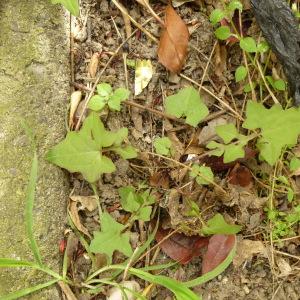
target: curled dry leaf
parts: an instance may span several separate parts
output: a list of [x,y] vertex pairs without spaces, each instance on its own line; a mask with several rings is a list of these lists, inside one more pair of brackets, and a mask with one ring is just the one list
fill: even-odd
[[99,60],[100,54],[96,52],[96,53],[93,54],[90,60],[88,67],[88,73],[91,78],[95,78],[95,77],[97,73],[99,62]]
[[74,116],[78,106],[81,100],[82,96],[82,92],[80,91],[74,91],[71,96],[70,106],[69,119],[69,128],[72,129],[74,124]]
[[216,268],[219,264],[223,262],[230,252],[235,245],[236,241],[236,236],[234,235],[227,235],[217,234],[210,237],[208,245],[207,250],[203,257],[202,268],[202,274],[208,273],[209,272]]
[[[164,253],[165,253],[171,258],[177,261],[182,264],[186,264],[192,260],[193,258],[201,255],[201,249],[205,248],[208,244],[208,238],[195,235],[191,236],[187,236],[181,233],[175,233],[161,243],[160,246]],[[156,241],[159,242],[163,240],[169,233],[170,235],[170,230],[166,230],[159,228],[156,234]]]
[[90,239],[91,237],[88,231],[83,225],[81,222],[78,212],[77,206],[77,202],[71,201],[69,201],[68,210],[68,212],[72,221],[78,230],[87,235]]
[[[113,287],[108,291],[108,295],[107,300],[120,300],[124,299],[124,295],[122,291],[119,287]],[[132,291],[137,292],[140,290],[140,286],[138,282],[134,281],[125,281],[120,284],[121,286],[130,290],[134,290]],[[126,296],[126,299],[131,300],[135,300],[136,298],[133,293],[129,292],[131,291],[126,290],[125,292]]]
[[254,255],[263,254],[265,257],[267,254],[266,249],[264,245],[261,241],[256,241],[250,240],[244,239],[246,240],[239,241],[237,245],[237,251],[235,256],[233,260],[233,264],[236,268],[240,266],[247,260],[251,260]]
[[69,198],[73,201],[80,203],[85,210],[85,207],[88,211],[92,211],[96,209],[97,209],[98,205],[97,206],[97,201],[95,196],[76,196],[74,195]]
[[186,59],[189,37],[189,32],[187,26],[184,22],[176,12],[171,5],[168,5],[165,12],[165,26],[161,35],[158,51],[159,62],[165,66],[168,70],[174,73],[180,72]]

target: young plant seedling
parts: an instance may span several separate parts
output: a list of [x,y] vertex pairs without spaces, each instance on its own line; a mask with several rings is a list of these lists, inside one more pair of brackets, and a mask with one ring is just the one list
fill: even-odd
[[151,215],[152,209],[151,205],[155,203],[155,197],[150,194],[150,190],[148,188],[145,192],[137,193],[133,187],[127,186],[128,187],[123,187],[119,189],[119,193],[121,200],[120,200],[122,208],[126,211],[132,213],[131,222],[136,220],[149,221]]
[[165,112],[178,118],[182,117],[186,117],[186,123],[194,127],[196,127],[209,113],[208,109],[202,100],[198,91],[194,88],[190,86],[185,88],[181,90],[176,94],[173,95],[166,98],[165,103]]
[[[211,153],[215,156],[220,156],[225,155],[223,160],[225,164],[229,162],[234,161],[239,158],[244,158],[245,154],[244,148],[248,142],[250,138],[244,135],[239,134],[234,124],[226,124],[216,127],[216,131],[218,136],[224,140],[224,144],[213,141],[207,144],[207,148],[213,150]],[[236,140],[233,142],[231,141]]]
[[88,104],[88,108],[92,110],[97,112],[102,110],[107,106],[112,110],[116,111],[120,111],[121,107],[121,102],[127,100],[130,94],[130,93],[127,89],[123,88],[117,88],[114,92],[111,86],[107,83],[101,83],[97,85],[97,92],[98,94],[93,96],[90,100]]
[[96,112],[92,112],[85,120],[80,131],[78,132],[69,132],[64,140],[54,147],[48,152],[46,157],[48,161],[72,172],[80,172],[88,182],[92,183],[98,180],[103,173],[110,173],[114,172],[116,168],[111,159],[103,154],[111,151],[116,153],[124,159],[130,159],[137,156],[136,150],[130,145],[123,143],[128,134],[128,128],[122,128],[116,132],[107,131]]

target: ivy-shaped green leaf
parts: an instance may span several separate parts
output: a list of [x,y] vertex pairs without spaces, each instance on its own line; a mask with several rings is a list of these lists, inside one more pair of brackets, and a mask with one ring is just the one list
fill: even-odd
[[257,142],[257,147],[260,151],[260,158],[266,161],[273,166],[279,158],[283,149],[286,147],[290,148],[296,145],[298,136],[300,133],[300,112],[299,108],[290,108],[284,111],[280,105],[275,105],[270,109],[265,108],[262,104],[251,101],[249,101],[246,110],[246,120],[243,124],[244,128],[253,130],[256,129],[260,129],[261,136]]
[[138,220],[149,221],[151,216],[152,208],[150,205],[154,203],[155,202],[155,198],[150,195],[149,191],[145,191],[144,193],[138,194],[136,193],[134,188],[130,186],[126,186],[128,187],[123,187],[119,189],[119,193],[121,200],[120,200],[122,207],[125,211],[131,212],[133,214],[134,220]]
[[[222,138],[225,144],[221,144],[213,141],[207,144],[207,148],[213,150],[210,155],[219,156],[224,155],[223,159],[224,163],[228,163],[237,160],[235,159],[243,158],[245,154],[244,148],[248,141],[248,137],[238,133],[238,132],[234,124],[227,124],[221,125],[216,127],[216,131],[218,136]],[[232,142],[235,139],[237,141]],[[233,143],[229,144],[231,142]]]
[[227,223],[222,215],[218,213],[213,217],[209,220],[207,221],[206,225],[202,229],[203,234],[209,235],[216,234],[234,234],[238,233],[241,229],[241,226],[237,225],[232,225]]
[[165,108],[167,113],[173,115],[178,118],[182,117],[186,117],[186,123],[192,126],[196,127],[200,122],[202,120],[207,116],[209,112],[207,107],[203,102],[198,91],[192,87],[186,87],[178,92],[177,94],[167,97],[165,103]]
[[90,251],[94,253],[100,253],[105,254],[109,257],[109,261],[111,264],[113,254],[116,249],[121,252],[128,257],[132,255],[132,249],[129,240],[129,232],[123,232],[125,226],[117,222],[111,217],[109,213],[105,212],[101,216],[101,232],[94,232],[94,238],[91,242],[90,247]]
[[103,173],[110,173],[116,170],[112,160],[102,154],[102,148],[105,147],[107,151],[114,151],[121,155],[125,159],[136,157],[136,152],[133,147],[129,146],[123,145],[123,141],[127,136],[128,132],[127,128],[123,128],[116,132],[110,132],[106,130],[97,113],[93,112],[85,119],[82,128],[79,132],[69,132],[64,140],[50,150],[46,155],[47,160],[71,172],[80,172],[88,182],[94,182],[99,179]]

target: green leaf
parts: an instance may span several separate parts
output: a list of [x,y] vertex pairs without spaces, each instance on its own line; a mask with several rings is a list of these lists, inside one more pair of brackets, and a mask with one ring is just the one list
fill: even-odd
[[216,156],[219,157],[223,155],[225,149],[223,144],[218,143],[214,141],[209,142],[206,146],[209,149],[214,149],[216,150],[212,151],[210,155]]
[[113,147],[109,149],[115,152],[119,155],[124,159],[131,159],[137,157],[137,153],[136,149],[132,146],[131,145],[127,145],[123,147],[121,146],[117,147]]
[[258,43],[257,48],[257,52],[264,53],[268,51],[269,50],[269,46],[267,42],[263,41],[263,42]]
[[107,102],[104,97],[98,95],[94,95],[90,100],[88,104],[88,108],[94,111],[98,111],[102,110],[105,106]]
[[286,84],[284,80],[280,79],[276,80],[274,82],[274,88],[279,91],[285,91],[286,89]]
[[[252,91],[252,89],[250,83],[249,83],[245,85],[243,91],[246,93],[248,93]],[[252,86],[254,90],[256,86],[256,82],[253,82],[252,85]]]
[[71,172],[80,172],[88,182],[94,182],[100,178],[101,174],[115,172],[115,167],[113,163],[109,158],[102,155],[101,150],[101,146],[105,141],[102,140],[102,135],[107,135],[103,125],[96,113],[91,113],[86,120],[82,128],[79,132],[69,132],[64,140],[60,143],[52,148],[47,154],[46,159],[51,162]]
[[223,40],[224,40],[228,39],[231,35],[232,34],[229,27],[227,26],[221,26],[215,30],[215,35],[218,39]]
[[224,163],[228,163],[236,160],[245,156],[244,146],[246,146],[242,143],[238,143],[240,144],[230,144],[225,146],[224,157],[223,159]]
[[227,7],[229,9],[227,10],[233,11],[237,9],[241,11],[243,10],[243,5],[240,1],[236,0],[232,0]]
[[104,212],[101,217],[101,232],[94,232],[94,238],[91,242],[90,247],[91,252],[96,253],[102,253],[107,255],[111,263],[112,259],[112,256],[115,250],[117,250],[121,252],[125,255],[129,257],[132,253],[132,249],[129,240],[129,233],[127,232],[124,233],[122,232],[125,228],[125,226],[117,222],[111,217],[109,213]]
[[50,1],[54,4],[60,3],[73,15],[77,17],[79,16],[79,1],[77,0],[52,0]]
[[216,132],[218,135],[218,136],[222,138],[225,144],[226,144],[230,143],[233,139],[237,138],[239,134],[234,124],[230,123],[232,124],[227,124],[221,125],[216,127]]
[[120,201],[123,209],[134,214],[134,219],[146,221],[149,221],[151,216],[152,208],[151,206],[142,206],[145,204],[150,204],[152,201],[149,201],[150,195],[147,193],[140,194],[136,194],[135,190],[133,187],[127,186],[129,187],[123,187],[119,189],[119,194],[121,198],[121,200]]
[[241,49],[242,49],[247,52],[252,53],[253,53],[257,52],[257,48],[255,40],[251,37],[245,37],[240,40],[240,45]]
[[287,196],[288,202],[292,202],[294,198],[295,195],[293,189],[292,188],[288,188],[287,190],[288,192]]
[[118,111],[120,111],[121,107],[120,106],[121,102],[127,100],[130,94],[129,90],[128,90],[124,88],[119,88],[114,91],[114,92],[110,97],[108,101],[108,105],[110,109]]
[[203,102],[198,92],[195,88],[191,87],[186,87],[178,92],[177,94],[167,97],[165,103],[165,108],[167,113],[173,115],[178,118],[185,116],[186,118],[186,123],[190,125],[195,127],[207,116],[209,112],[206,106]]
[[107,99],[111,96],[112,90],[112,88],[110,84],[106,83],[101,83],[97,85],[97,91],[99,95],[106,98]]
[[222,215],[218,213],[213,217],[209,220],[208,220],[206,225],[202,229],[203,234],[209,235],[214,234],[234,234],[238,233],[241,229],[241,226],[237,225],[233,225],[226,223]]
[[290,162],[289,167],[291,171],[295,171],[299,169],[300,167],[300,159],[296,157],[293,157]]
[[240,66],[236,69],[235,74],[235,81],[238,82],[239,82],[245,79],[247,75],[247,70],[244,66]]
[[156,138],[153,143],[156,150],[156,153],[163,155],[168,156],[170,155],[170,151],[172,144],[171,140],[167,137],[164,137],[160,138]]
[[215,9],[215,11],[214,9],[210,15],[210,23],[211,21],[212,25],[214,25],[222,20],[226,16],[224,11],[223,11],[219,9]]
[[126,186],[128,187],[120,187],[118,191],[121,198],[120,202],[122,206],[123,209],[129,212],[135,212],[140,208],[141,204],[138,202],[136,193],[134,188],[130,186]]
[[211,184],[212,181],[213,183],[214,177],[213,173],[210,167],[202,166],[200,166],[196,164],[194,164],[190,173],[191,177],[196,178],[196,182],[200,185],[206,185]]
[[251,101],[247,102],[246,115],[246,120],[243,124],[244,128],[252,130],[259,129],[261,130],[261,136],[257,142],[257,146],[260,151],[260,158],[268,162],[272,167],[279,158],[283,149],[287,147],[289,148],[296,145],[298,136],[300,133],[300,113],[299,108],[290,108],[284,111],[280,105],[275,105],[270,109],[266,109],[262,104]]

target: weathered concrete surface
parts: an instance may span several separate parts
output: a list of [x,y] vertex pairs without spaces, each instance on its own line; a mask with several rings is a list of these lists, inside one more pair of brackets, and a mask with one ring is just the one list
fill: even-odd
[[[39,158],[39,180],[34,215],[35,231],[44,261],[58,271],[60,262],[58,246],[66,219],[65,207],[68,191],[66,177],[61,170],[47,163],[44,159],[45,151],[63,138],[65,131],[65,117],[69,92],[69,72],[67,22],[65,18],[63,9],[59,6],[51,4],[49,0],[0,0],[0,7],[0,183],[0,257],[32,259],[29,249],[24,226],[24,196],[29,174],[32,155],[29,142],[20,124],[20,119],[25,119],[35,133],[37,138]],[[9,292],[43,282],[49,278],[44,278],[34,271],[0,269],[0,299]],[[61,299],[58,291],[55,287],[29,297],[29,299]]]

